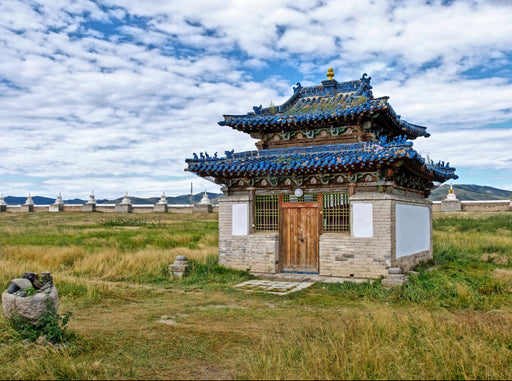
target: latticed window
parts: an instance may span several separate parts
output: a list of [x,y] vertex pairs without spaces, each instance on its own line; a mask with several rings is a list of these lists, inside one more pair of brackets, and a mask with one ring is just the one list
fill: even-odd
[[331,194],[322,194],[323,220],[323,232],[342,232],[350,230],[350,220],[349,193],[331,193]]
[[272,230],[279,230],[279,195],[255,195],[255,230],[259,231]]
[[293,195],[285,194],[287,195],[283,195],[283,202],[314,202],[318,201],[318,195],[316,194],[305,194],[299,197]]

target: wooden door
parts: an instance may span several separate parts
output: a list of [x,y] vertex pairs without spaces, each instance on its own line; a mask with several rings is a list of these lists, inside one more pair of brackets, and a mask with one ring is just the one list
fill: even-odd
[[317,202],[308,202],[306,203],[283,203],[280,224],[280,258],[279,262],[281,271],[304,272],[318,273],[319,251],[319,207]]

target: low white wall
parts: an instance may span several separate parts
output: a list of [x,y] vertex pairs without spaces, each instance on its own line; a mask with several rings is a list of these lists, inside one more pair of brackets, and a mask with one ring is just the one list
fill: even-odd
[[[512,200],[477,200],[475,201],[461,201],[461,210],[471,212],[481,212],[490,211],[488,212],[497,211],[507,211],[512,210]],[[432,208],[433,212],[441,212],[442,201],[432,201]]]
[[[168,205],[168,213],[193,213],[193,205],[187,205],[177,204],[175,205]],[[148,204],[134,204],[132,207],[132,213],[150,213],[154,212],[153,207],[155,206]],[[96,204],[96,211],[107,213],[115,213],[115,204]],[[65,204],[63,211],[66,212],[75,212],[82,211],[83,204]],[[6,205],[6,212],[16,213],[27,212],[22,209],[22,205]],[[34,205],[33,212],[49,212],[50,205]],[[212,208],[212,212],[218,212],[218,206],[215,204]]]

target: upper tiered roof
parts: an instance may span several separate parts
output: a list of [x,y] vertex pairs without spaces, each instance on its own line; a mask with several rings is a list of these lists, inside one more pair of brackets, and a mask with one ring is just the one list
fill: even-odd
[[374,98],[371,89],[370,78],[365,74],[358,80],[339,82],[333,79],[334,74],[330,68],[327,74],[328,79],[318,86],[302,87],[299,82],[293,89],[295,93],[284,103],[278,106],[262,107],[253,107],[253,111],[243,115],[224,115],[224,120],[218,123],[222,126],[229,126],[240,131],[249,133],[256,132],[267,132],[286,131],[309,128],[336,123],[350,124],[352,122],[359,122],[364,118],[373,119],[380,127],[388,131],[385,135],[392,137],[405,135],[409,139],[414,139],[419,136],[429,137],[425,127],[409,123],[403,120],[396,113],[388,102],[389,97]]

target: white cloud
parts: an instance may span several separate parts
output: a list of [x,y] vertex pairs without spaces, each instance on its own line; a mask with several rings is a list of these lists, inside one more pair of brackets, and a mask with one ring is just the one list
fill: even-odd
[[[199,151],[254,150],[254,141],[245,134],[217,125],[223,114],[247,113],[256,104],[283,103],[292,93],[292,87],[298,79],[305,85],[318,84],[329,66],[334,66],[339,81],[359,78],[364,71],[372,76],[375,96],[388,95],[395,110],[410,122],[428,126],[433,137],[416,142],[422,151],[454,164],[486,168],[506,168],[511,159],[505,145],[512,129],[490,130],[487,124],[511,121],[512,77],[511,62],[512,8],[486,1],[456,1],[448,7],[438,2],[349,1],[315,1],[268,0],[255,2],[237,1],[157,1],[114,0],[97,3],[89,0],[44,2],[5,0],[0,5],[0,132],[3,145],[0,173],[3,185],[21,194],[28,193],[30,185],[52,197],[59,192],[87,196],[91,189],[108,197],[118,197],[128,190],[132,195],[153,196],[164,190],[169,194],[187,193],[191,180],[211,191],[219,188],[184,171],[186,158]],[[481,78],[468,74],[475,68],[493,69]],[[304,77],[295,78],[285,68],[293,68]],[[12,181],[16,175],[25,180]]]
[[512,164],[512,157],[510,154],[510,143],[512,140],[512,129],[480,129],[478,130],[461,130],[446,132],[439,132],[426,139],[422,137],[414,142],[414,148],[422,152],[424,156],[428,154],[432,160],[437,161],[442,160],[446,162],[450,162],[451,166],[469,167],[507,170]]

